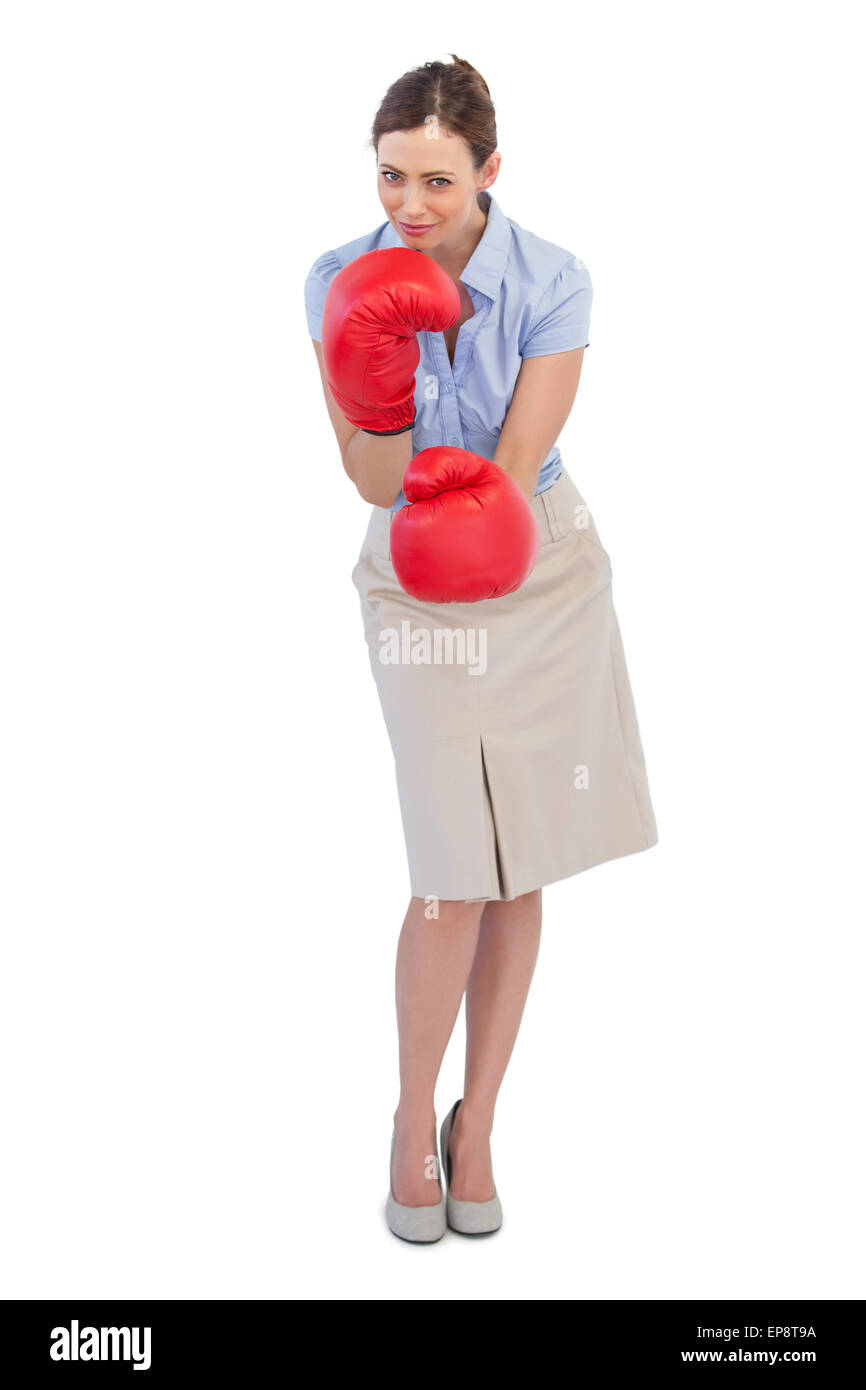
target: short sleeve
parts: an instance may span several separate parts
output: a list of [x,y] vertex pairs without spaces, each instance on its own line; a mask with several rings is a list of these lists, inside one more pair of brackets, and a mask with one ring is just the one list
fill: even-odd
[[334,276],[341,268],[340,263],[332,251],[327,251],[318,257],[311,268],[306,279],[304,292],[307,321],[310,334],[316,341],[321,341],[322,315],[326,293]]
[[520,354],[524,358],[558,353],[589,346],[589,330],[593,288],[588,269],[577,257],[572,257],[560,271],[544,292],[537,307]]

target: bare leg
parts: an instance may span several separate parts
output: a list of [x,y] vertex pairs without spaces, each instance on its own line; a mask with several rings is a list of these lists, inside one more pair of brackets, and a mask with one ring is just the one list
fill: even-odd
[[441,1198],[441,1185],[428,1158],[436,1152],[436,1119],[433,1094],[443,1057],[457,1018],[478,943],[481,915],[487,904],[445,900],[438,903],[438,919],[425,917],[425,900],[412,897],[398,943],[396,967],[396,993],[400,1065],[400,1099],[394,1115],[396,1139],[392,1169],[392,1188],[396,1201],[405,1205],[436,1204]]
[[495,1195],[490,1144],[496,1098],[515,1044],[539,950],[542,918],[541,889],[507,902],[486,903],[480,928],[477,949],[466,992],[466,1061],[463,1100],[456,1113],[449,1147],[452,1165],[451,1193],[457,1200],[488,1201]]

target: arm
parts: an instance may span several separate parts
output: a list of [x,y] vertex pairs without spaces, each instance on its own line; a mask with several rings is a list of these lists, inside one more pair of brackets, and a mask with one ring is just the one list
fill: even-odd
[[356,427],[347,420],[335,400],[325,375],[321,342],[312,339],[321,377],[328,413],[337,438],[344,469],[365,501],[386,508],[392,507],[401,489],[403,475],[411,457],[412,445],[412,432],[391,436],[374,436]]
[[527,358],[522,363],[493,460],[509,473],[528,498],[534,494],[541,466],[556,442],[572,408],[577,392],[585,347]]
[[[321,345],[316,348],[330,416],[338,435],[344,467],[365,500],[389,508],[400,492],[402,477],[411,454],[416,408],[416,375],[420,362],[419,331],[441,331],[460,317],[460,297],[454,281],[435,261],[405,246],[372,250],[346,263],[330,280],[321,312]],[[345,425],[337,425],[337,414],[344,416]]]

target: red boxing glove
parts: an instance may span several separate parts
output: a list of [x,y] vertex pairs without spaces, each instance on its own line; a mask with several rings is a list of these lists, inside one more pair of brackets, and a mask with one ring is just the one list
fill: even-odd
[[500,466],[470,451],[435,445],[416,454],[403,477],[403,491],[410,503],[396,512],[390,528],[391,558],[398,581],[409,595],[424,602],[474,602],[510,593],[519,588],[534,568],[540,545],[540,530],[531,506],[512,478]]
[[347,421],[371,434],[392,435],[411,429],[415,418],[415,373],[421,357],[415,334],[421,330],[440,332],[456,322],[460,314],[460,295],[451,277],[424,253],[404,247],[375,250],[359,256],[338,272],[329,285],[323,309],[322,344],[326,380]]

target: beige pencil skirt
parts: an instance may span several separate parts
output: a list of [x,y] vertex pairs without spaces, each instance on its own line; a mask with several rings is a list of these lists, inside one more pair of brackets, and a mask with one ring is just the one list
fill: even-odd
[[612,595],[611,563],[580,493],[566,471],[550,489],[530,500],[543,536],[534,572],[517,592],[477,603],[440,605],[416,601],[400,587],[389,557],[390,510],[374,506],[352,579],[359,593],[369,658],[393,752],[412,896],[453,900],[509,900],[598,864],[648,848],[658,840],[633,696]]

